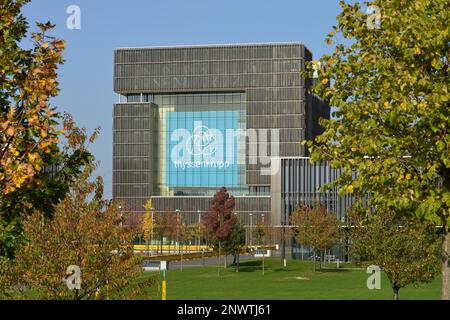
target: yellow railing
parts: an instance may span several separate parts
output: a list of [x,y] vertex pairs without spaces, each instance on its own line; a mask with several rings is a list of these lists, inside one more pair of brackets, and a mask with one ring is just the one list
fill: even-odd
[[[213,251],[213,248],[205,245],[185,245],[181,246],[173,245],[162,245],[162,251],[167,252],[169,251],[174,253],[179,250],[181,251],[187,252],[191,251],[196,252],[204,250],[207,252]],[[134,250],[139,251],[153,250],[154,251],[158,250],[159,251],[161,250],[161,246],[156,244],[150,245],[140,244],[142,245],[134,245]],[[275,250],[277,246],[273,245],[253,245],[251,246],[244,246],[243,249],[264,249]]]
[[203,245],[200,246],[196,245],[185,245],[181,246],[173,245],[165,245],[161,246],[156,244],[150,245],[140,244],[142,245],[134,245],[134,250],[139,251],[153,250],[154,251],[158,250],[159,251],[162,247],[162,251],[167,252],[170,250],[172,252],[176,251],[181,250],[185,252],[190,251],[203,251],[201,250],[210,251],[214,251],[211,247]]

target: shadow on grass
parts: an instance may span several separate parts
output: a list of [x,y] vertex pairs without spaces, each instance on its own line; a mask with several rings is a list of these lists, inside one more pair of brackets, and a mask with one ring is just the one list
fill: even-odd
[[[342,269],[338,269],[324,268],[321,269],[317,268],[315,272],[319,273],[323,272],[321,273],[332,273],[343,272],[347,272],[351,270]],[[311,271],[313,271],[312,269]]]
[[292,272],[293,270],[294,269],[281,267],[279,268],[270,269],[273,270],[275,272]]
[[[239,268],[239,272],[253,272],[261,270],[262,266],[262,261],[261,261],[255,260],[257,261],[249,261],[240,263]],[[233,267],[235,267],[234,264]]]

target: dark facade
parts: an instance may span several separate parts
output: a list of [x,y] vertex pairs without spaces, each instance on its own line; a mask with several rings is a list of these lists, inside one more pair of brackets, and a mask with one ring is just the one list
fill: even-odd
[[[269,157],[284,159],[308,156],[300,142],[320,134],[319,117],[329,118],[329,107],[318,98],[307,94],[308,82],[300,74],[304,69],[306,61],[312,60],[312,53],[301,43],[280,43],[276,44],[257,44],[142,48],[116,49],[114,64],[114,91],[119,94],[119,103],[114,105],[113,192],[113,198],[122,202],[126,211],[142,212],[144,203],[153,197],[155,207],[160,213],[178,209],[190,220],[195,221],[199,211],[203,212],[208,209],[211,197],[223,184],[237,199],[237,212],[245,223],[249,223],[249,215],[256,217],[272,215],[271,221],[281,221],[281,206],[272,199],[274,189],[281,194],[281,177],[262,174],[261,169],[266,165],[250,156],[250,149],[259,154],[267,149]],[[181,170],[170,163],[171,136],[176,126],[194,130],[191,123],[212,124],[221,129],[232,129],[278,130],[279,138],[278,154],[272,154],[273,138],[269,133],[267,143],[254,143],[248,140],[244,143],[245,162],[220,171],[220,169]]]
[[[328,162],[321,162],[311,163],[309,158],[305,157],[278,158],[281,170],[272,177],[272,195],[271,199],[272,219],[272,225],[277,226],[285,226],[290,224],[290,214],[302,204],[313,206],[319,203],[325,206],[328,212],[336,215],[338,219],[342,221],[343,225],[346,225],[346,214],[353,206],[355,199],[353,195],[340,196],[337,188],[332,188],[325,191],[321,190],[325,185],[330,184],[338,178],[342,171],[341,169],[331,168]],[[334,255],[342,261],[348,261],[349,244],[348,239],[342,238],[339,243],[330,250],[329,254]],[[290,240],[288,246],[292,251],[292,257],[307,260],[314,254],[311,248],[301,246]]]

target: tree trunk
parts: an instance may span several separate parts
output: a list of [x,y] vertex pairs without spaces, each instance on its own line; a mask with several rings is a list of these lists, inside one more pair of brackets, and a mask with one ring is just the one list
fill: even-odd
[[444,230],[443,253],[442,268],[441,272],[442,282],[442,300],[450,300],[450,259],[449,261],[450,255],[450,231],[448,226]]
[[320,265],[319,263],[320,267],[320,270],[322,270],[323,266],[324,254],[323,250],[321,250],[319,251],[319,255]]
[[239,272],[239,264],[240,256],[238,252],[237,257],[237,267],[236,272]]
[[219,242],[218,258],[218,276],[220,276],[220,264],[221,248],[221,243]]
[[283,225],[282,230],[282,237],[281,242],[282,240],[282,245],[281,260],[284,265],[284,261],[286,256],[285,248],[286,250],[286,244],[285,237],[286,239],[285,233],[285,229]]
[[400,289],[399,287],[394,285],[392,288],[393,290],[393,300],[399,300],[399,289]]
[[181,271],[183,271],[183,245],[182,243],[181,250]]
[[265,255],[263,252],[263,259],[262,270],[262,274],[265,275]]
[[317,251],[313,250],[313,271],[316,272],[316,252]]

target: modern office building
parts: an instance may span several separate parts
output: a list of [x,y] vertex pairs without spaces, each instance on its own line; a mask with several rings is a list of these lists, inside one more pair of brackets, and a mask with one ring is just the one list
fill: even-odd
[[[312,59],[312,53],[301,43],[253,44],[132,48],[116,49],[114,63],[114,90],[119,97],[114,109],[113,199],[121,201],[127,212],[142,212],[146,201],[151,197],[157,212],[180,211],[188,222],[196,222],[201,213],[208,210],[213,195],[224,185],[236,199],[236,212],[247,227],[262,218],[277,226],[287,223],[290,211],[301,201],[309,201],[317,196],[317,186],[331,179],[336,172],[325,165],[310,165],[307,159],[307,152],[301,144],[302,140],[311,139],[322,132],[318,118],[329,118],[329,107],[323,101],[307,92],[310,81],[300,76],[306,62]],[[342,206],[332,193],[323,195],[333,210]]]

